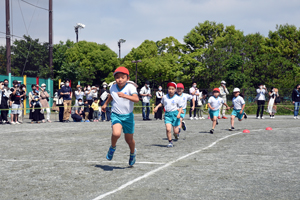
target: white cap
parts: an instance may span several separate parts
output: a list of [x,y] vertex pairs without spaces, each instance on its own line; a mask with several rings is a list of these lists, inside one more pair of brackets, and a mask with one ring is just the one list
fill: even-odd
[[234,88],[233,92],[240,92],[240,89],[238,88]]
[[64,82],[61,82],[60,85],[64,85]]
[[40,86],[42,87],[46,87],[46,84],[44,83]]
[[223,80],[222,82],[221,80],[221,84],[225,84],[227,83]]
[[107,83],[105,82],[103,82],[102,85],[107,85]]

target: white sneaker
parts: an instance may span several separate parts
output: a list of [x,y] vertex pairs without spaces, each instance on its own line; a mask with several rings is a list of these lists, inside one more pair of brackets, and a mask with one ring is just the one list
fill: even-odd
[[297,118],[295,115],[294,117],[295,121]]
[[263,117],[261,117],[261,119],[266,119]]
[[205,117],[202,117],[202,119],[205,119]]
[[11,123],[12,125],[16,124],[13,120]]
[[193,120],[195,118],[191,117],[190,116],[190,120]]
[[275,117],[276,116],[271,117],[274,119]]
[[299,119],[298,115],[296,118],[297,119]]
[[17,120],[15,123],[16,124],[20,124]]
[[196,120],[200,119],[196,117],[194,119]]

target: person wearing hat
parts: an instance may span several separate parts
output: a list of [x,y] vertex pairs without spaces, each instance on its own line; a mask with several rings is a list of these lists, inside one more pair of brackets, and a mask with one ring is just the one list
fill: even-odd
[[[107,90],[108,84],[105,82],[102,83],[103,88],[100,91],[100,105],[103,106],[106,101],[107,100],[109,95],[110,95],[108,88]],[[109,121],[111,120],[110,115],[111,115],[110,113],[110,109],[108,105],[106,108],[106,112],[101,112],[101,119],[102,121]],[[105,120],[105,116],[106,116],[106,120]]]
[[61,90],[64,86],[65,85],[64,82],[61,82],[60,85],[60,89],[58,91],[58,101],[57,105],[59,108],[59,121],[62,122],[63,122],[64,107],[63,104],[63,96],[61,94]]
[[111,114],[112,130],[111,145],[106,156],[106,160],[112,160],[114,153],[116,149],[116,145],[117,141],[120,137],[123,129],[125,136],[125,140],[130,148],[129,165],[131,166],[135,164],[136,158],[135,140],[133,139],[134,129],[135,124],[133,112],[134,107],[134,103],[139,102],[139,99],[136,88],[133,84],[126,84],[129,79],[129,72],[127,68],[123,67],[118,67],[113,74],[117,84],[112,85],[110,89],[110,94],[107,100],[102,107],[102,112],[106,112],[106,108],[109,103],[112,102]]
[[234,130],[234,122],[236,116],[240,122],[241,121],[245,118],[246,120],[247,118],[247,116],[245,112],[244,113],[245,103],[244,98],[240,96],[240,89],[238,88],[234,88],[233,93],[234,96],[232,100],[233,105],[228,109],[233,108],[233,110],[231,114],[231,128],[229,128],[230,131]]
[[[41,99],[40,101],[41,105],[43,114],[46,109],[47,115],[47,122],[51,122],[50,117],[51,113],[49,103],[48,103],[50,95],[49,94],[46,90],[46,85],[44,82],[41,86],[41,90],[40,95]],[[42,122],[44,123],[45,121],[43,120]]]
[[214,132],[215,126],[218,125],[218,121],[217,119],[219,115],[219,108],[223,105],[224,105],[228,108],[230,107],[225,103],[223,99],[219,97],[220,93],[220,89],[218,88],[214,88],[213,91],[213,96],[210,97],[207,104],[210,110],[209,111],[210,116],[212,123],[213,121],[212,130],[211,128],[210,133],[213,134]]
[[[30,108],[29,119],[31,119],[33,123],[33,110],[32,109],[33,105],[32,107],[33,102],[31,101],[34,101],[35,96],[34,92],[35,93],[37,89],[36,84],[32,84],[31,87],[32,91],[30,92],[28,96],[29,96],[29,105],[31,109]],[[37,118],[37,116],[34,117]]]
[[[192,95],[196,105],[198,104],[197,99],[197,98],[200,94],[200,92],[198,88],[197,87],[197,83],[195,82],[193,82],[192,86],[189,90],[190,95]],[[196,116],[196,109],[192,110],[192,101],[190,101],[190,107],[189,114],[190,120],[198,120],[198,118]],[[194,112],[193,115],[192,117],[192,112]]]
[[[226,95],[230,94],[229,93],[226,87],[226,83],[223,79],[223,81],[221,81],[221,86],[219,87],[220,91],[220,98],[222,98],[223,99],[225,103],[227,103],[227,99]],[[218,119],[221,119],[221,109],[222,111],[222,119],[229,119],[225,116],[226,108],[223,104],[223,107],[222,105],[219,111],[219,114]]]
[[178,136],[179,132],[180,118],[180,116],[183,110],[182,107],[183,107],[183,103],[181,99],[176,93],[177,86],[175,82],[171,82],[167,84],[168,92],[168,94],[164,96],[163,97],[160,104],[155,107],[154,112],[157,112],[160,107],[164,106],[165,110],[165,120],[164,120],[166,128],[166,134],[169,142],[167,146],[168,148],[173,147],[172,134],[171,135],[172,127],[173,127],[174,136]]
[[79,85],[77,85],[76,88],[77,90],[74,92],[75,96],[75,105],[77,103],[78,105],[78,99],[82,99],[83,101],[84,93],[82,90],[82,87]]
[[[151,93],[150,85],[149,81],[145,81],[145,86],[141,88],[140,93],[140,94],[142,97],[142,112],[143,120],[152,120],[149,118],[150,110],[150,100],[152,96]],[[146,109],[146,114],[145,112]]]

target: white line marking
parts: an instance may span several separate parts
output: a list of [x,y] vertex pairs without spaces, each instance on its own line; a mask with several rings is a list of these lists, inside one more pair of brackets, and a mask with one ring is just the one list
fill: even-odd
[[238,133],[231,134],[219,139],[212,143],[208,146],[198,150],[185,155],[175,160],[169,162],[164,165],[147,173],[137,178],[122,185],[116,189],[113,190],[109,192],[103,194],[93,199],[94,200],[98,200],[102,199],[123,189],[137,182],[154,174],[157,172],[162,170],[183,159],[207,149],[211,148],[219,142],[230,137],[243,133],[241,132],[236,132]]
[[[5,162],[50,162],[54,163],[54,162],[71,163],[104,163],[114,163],[125,164],[125,163],[125,162],[109,161],[87,161],[65,160],[25,160],[9,159],[0,159],[0,161]],[[146,162],[140,161],[142,162],[135,162],[138,164],[145,164],[162,165],[166,163],[158,162]],[[128,162],[127,161],[126,164],[128,164]]]

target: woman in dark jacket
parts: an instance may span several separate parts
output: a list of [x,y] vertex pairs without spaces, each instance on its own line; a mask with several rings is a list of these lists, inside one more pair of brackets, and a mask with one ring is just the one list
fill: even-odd
[[[158,90],[159,89],[156,93],[156,102],[155,104],[157,105],[161,103],[161,100],[164,95],[164,93],[162,91],[162,86],[159,86]],[[155,114],[155,118],[156,120],[158,119],[162,120],[162,112],[163,108],[161,106]]]
[[294,106],[294,119],[299,119],[298,116],[299,109],[300,103],[300,84],[298,84],[295,88],[292,93],[292,99]]

